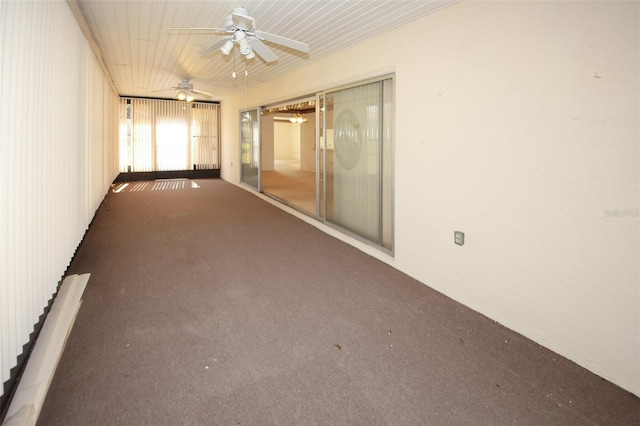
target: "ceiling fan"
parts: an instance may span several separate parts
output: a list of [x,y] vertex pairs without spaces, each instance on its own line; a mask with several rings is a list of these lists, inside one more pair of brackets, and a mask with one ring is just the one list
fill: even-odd
[[225,18],[225,28],[168,28],[168,30],[189,30],[210,32],[224,34],[228,34],[228,36],[222,38],[199,52],[204,55],[212,53],[218,49],[225,55],[229,54],[236,44],[239,46],[240,53],[248,59],[254,58],[256,54],[262,58],[267,63],[276,61],[278,58],[273,51],[266,46],[263,41],[270,42],[305,53],[310,51],[309,46],[305,43],[269,33],[258,31],[255,26],[255,19],[250,16],[246,8],[241,7],[239,8],[234,8],[231,14]]
[[157,92],[173,90],[178,90],[177,98],[180,100],[184,100],[187,102],[193,101],[196,95],[203,95],[211,99],[212,95],[206,92],[201,91],[193,89],[193,85],[188,78],[182,78],[181,82],[176,85],[176,86],[165,89],[155,90],[152,92]]

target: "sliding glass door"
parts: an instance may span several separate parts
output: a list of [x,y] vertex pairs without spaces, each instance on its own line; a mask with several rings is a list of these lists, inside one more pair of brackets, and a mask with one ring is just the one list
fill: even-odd
[[300,98],[286,103],[267,106],[262,109],[245,110],[240,113],[241,158],[242,162],[241,181],[277,200],[371,244],[393,252],[393,170],[394,94],[393,77],[387,76],[319,93],[314,97]]
[[240,122],[241,176],[241,182],[250,186],[259,191],[261,189],[260,182],[260,125],[260,119],[259,108],[241,111],[240,116]]
[[392,250],[392,187],[393,83],[392,79],[384,79],[344,89],[326,92],[323,97],[325,127],[322,140],[324,155],[324,219],[386,249]]

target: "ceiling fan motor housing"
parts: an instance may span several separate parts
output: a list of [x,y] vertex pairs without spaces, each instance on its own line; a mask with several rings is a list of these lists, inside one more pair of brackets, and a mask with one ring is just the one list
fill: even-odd
[[[255,21],[249,14],[248,10],[245,8],[234,8],[230,17],[231,19],[231,25],[236,28],[241,29],[246,31],[250,30],[254,27]],[[227,17],[227,23],[229,18]]]

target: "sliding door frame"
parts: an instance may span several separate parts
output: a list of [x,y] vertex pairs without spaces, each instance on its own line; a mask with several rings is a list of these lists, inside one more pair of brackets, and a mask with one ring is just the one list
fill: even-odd
[[[393,256],[395,248],[394,204],[395,108],[395,74],[387,74],[316,92],[315,97],[315,114],[316,118],[315,131],[316,168],[315,219],[374,248]],[[330,164],[327,146],[329,136],[327,132],[328,124],[328,115],[325,110],[327,95],[341,91],[368,85],[374,83],[380,83],[380,97],[378,106],[378,126],[379,148],[378,169],[380,174],[378,185],[378,232],[379,238],[375,241],[329,219],[327,212],[328,196],[327,169]],[[262,154],[261,113],[264,107],[240,110],[240,144],[241,182],[250,186],[258,192],[262,192]],[[245,182],[244,171],[242,162],[243,150],[242,118],[243,114],[252,111],[257,111],[257,126],[258,160],[257,164],[258,174],[257,186]],[[390,91],[389,98],[385,90]],[[306,98],[315,96],[310,94]],[[281,102],[268,105],[277,105]]]

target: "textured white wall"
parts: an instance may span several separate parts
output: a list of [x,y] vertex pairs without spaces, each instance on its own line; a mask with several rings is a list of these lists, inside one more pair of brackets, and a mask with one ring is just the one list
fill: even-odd
[[[639,83],[638,3],[595,2],[489,3],[464,3],[438,14],[423,27],[428,46],[422,66],[406,70],[407,81],[423,81],[412,89],[424,108],[417,109],[398,104],[397,141],[397,189],[420,183],[422,198],[417,204],[406,190],[396,192],[399,267],[443,292],[640,395],[640,311],[638,261],[638,199]],[[451,243],[454,229],[466,231],[467,243],[462,249]],[[422,159],[422,167],[406,166],[411,157]],[[623,217],[611,217],[608,212],[619,210],[629,213]],[[409,121],[420,120],[427,123],[418,131]]]
[[[395,260],[371,253],[417,279],[631,391],[640,396],[639,155],[639,2],[500,2],[464,1],[396,30],[315,63],[291,75],[249,90],[250,105],[266,104],[392,71],[396,72]],[[228,163],[237,163],[237,137],[227,124],[223,178],[237,183],[237,173]],[[462,247],[453,244],[453,230],[466,232],[466,244]],[[234,124],[240,100],[230,99],[226,107],[231,108]]]
[[294,150],[294,143],[295,143],[293,131],[293,127],[296,126],[290,123],[274,122],[273,133],[274,131],[274,155],[276,159],[295,159]]

